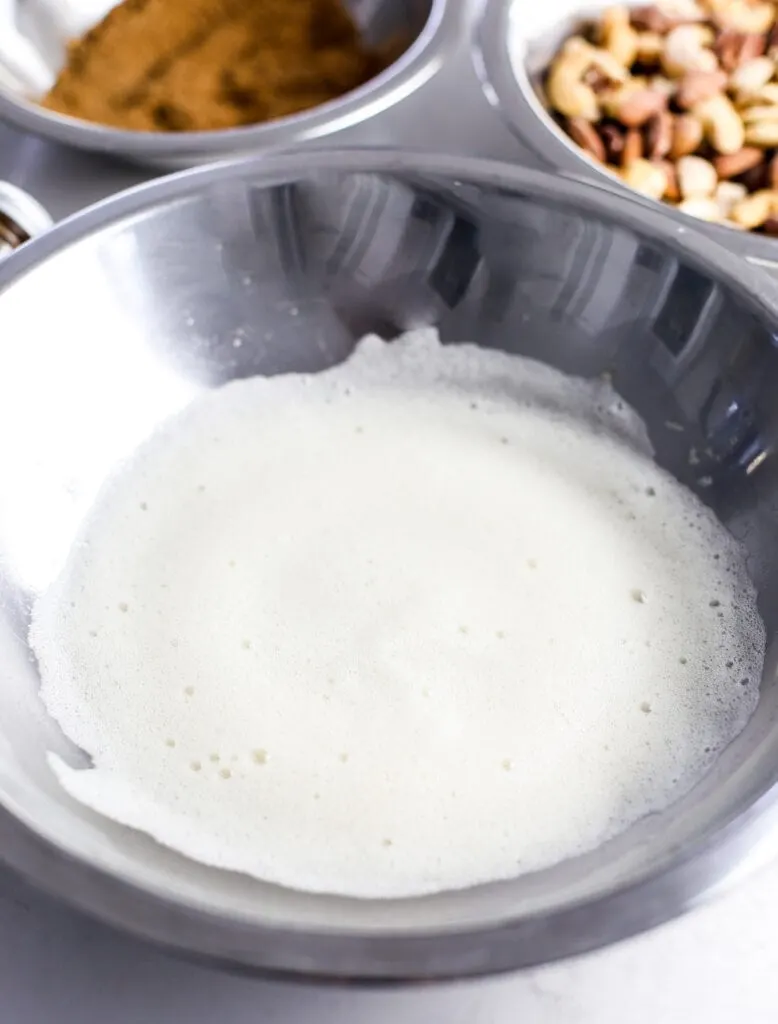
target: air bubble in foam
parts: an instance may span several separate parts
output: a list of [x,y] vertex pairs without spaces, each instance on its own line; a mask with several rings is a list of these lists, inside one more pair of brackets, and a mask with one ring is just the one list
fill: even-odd
[[[762,664],[765,638],[740,550],[701,503],[653,464],[643,424],[605,383],[568,379],[538,363],[416,334],[389,345],[367,338],[345,365],[318,375],[242,380],[202,396],[164,428],[106,485],[62,575],[35,606],[31,638],[41,666],[45,704],[70,737],[91,755],[94,767],[78,771],[50,758],[63,787],[87,805],[203,862],[305,889],[378,897],[410,895],[503,878],[583,852],[686,791],[745,723],[756,703]],[[272,736],[272,762],[257,743]]]

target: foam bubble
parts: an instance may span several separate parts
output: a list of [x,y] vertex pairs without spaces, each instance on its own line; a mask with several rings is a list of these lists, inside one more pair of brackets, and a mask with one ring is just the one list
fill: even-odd
[[236,381],[199,399],[171,421],[105,486],[61,576],[35,606],[31,638],[41,666],[43,700],[69,737],[91,755],[93,767],[79,771],[51,758],[61,784],[81,802],[198,860],[302,889],[377,898],[420,894],[513,876],[588,850],[688,789],[746,722],[757,701],[763,657],[764,633],[739,547],[701,504],[653,463],[642,423],[606,383],[570,379],[537,363],[469,346],[446,346],[424,331],[388,344],[368,337],[345,365],[321,374]]

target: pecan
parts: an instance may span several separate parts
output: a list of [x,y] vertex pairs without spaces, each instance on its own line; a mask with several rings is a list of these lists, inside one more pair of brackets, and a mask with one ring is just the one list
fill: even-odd
[[567,119],[566,126],[568,134],[579,146],[600,162],[605,162],[606,158],[605,147],[601,138],[597,131],[589,121],[582,117],[572,117]]
[[769,162],[767,175],[768,177],[768,184],[771,189],[778,190],[778,156],[773,156]]
[[583,83],[589,87],[595,94],[599,94],[611,87],[611,83],[608,77],[599,69],[595,67],[590,67],[584,74],[582,78]]
[[604,145],[608,162],[614,164],[619,164],[624,148],[624,133],[615,124],[606,122],[599,126],[599,133]]
[[669,154],[673,140],[673,117],[668,110],[661,110],[651,117],[646,124],[644,131],[645,144],[648,158],[652,160],[661,159]]
[[764,152],[756,147],[744,147],[733,153],[716,156],[712,161],[720,179],[728,179],[739,176],[761,164],[764,159]]

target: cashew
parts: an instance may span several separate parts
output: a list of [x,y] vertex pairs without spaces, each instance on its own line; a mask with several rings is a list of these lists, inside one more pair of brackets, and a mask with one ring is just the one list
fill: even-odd
[[601,48],[589,46],[591,62],[591,66],[602,73],[606,78],[615,83],[623,83],[629,79],[629,71],[615,59],[611,53]]
[[719,182],[714,193],[714,198],[719,207],[721,217],[725,219],[729,217],[735,205],[747,197],[748,191],[744,184],[729,181]]
[[738,97],[739,105],[742,107],[765,105],[778,104],[778,83],[769,83],[752,93],[745,94]]
[[546,87],[549,101],[556,111],[568,117],[581,117],[588,121],[596,121],[599,116],[599,104],[593,89],[582,81],[584,75],[591,66],[591,47],[583,40],[576,37],[568,41],[560,55],[551,67]]
[[637,59],[646,64],[650,64],[658,61],[664,49],[664,42],[662,36],[656,32],[640,32],[637,37]]
[[704,10],[696,0],[659,0],[657,6],[661,12],[673,21],[692,22],[705,20],[707,16]]
[[661,75],[655,75],[647,79],[647,86],[653,91],[661,94],[669,101],[675,94],[677,87],[675,82]]
[[775,64],[769,57],[761,56],[746,61],[732,72],[729,79],[729,89],[737,94],[748,95],[758,91],[770,81],[775,71]]
[[778,210],[778,192],[771,190],[760,190],[735,203],[730,213],[730,219],[748,229],[752,229],[760,226],[772,215]]
[[760,35],[769,31],[775,20],[775,8],[773,4],[768,2],[751,3],[746,0],[715,0],[709,4],[714,10],[722,27],[731,28],[739,32],[750,35]]
[[666,73],[671,77],[680,77],[689,71],[715,71],[718,66],[718,59],[712,50],[706,48],[713,40],[713,33],[708,27],[696,24],[684,24],[673,28],[666,37],[662,59],[662,65]]
[[753,123],[747,126],[745,132],[745,141],[748,145],[763,148],[770,148],[778,146],[778,120],[772,119]]
[[744,108],[740,115],[745,124],[760,123],[778,120],[778,106],[771,106],[755,106]]
[[639,192],[653,199],[662,199],[667,186],[667,178],[663,169],[659,166],[655,165],[644,159],[636,159],[623,169],[621,176],[625,184]]
[[733,153],[742,148],[745,140],[745,133],[743,121],[731,102],[725,95],[720,94],[703,101],[693,111],[701,120],[710,143],[717,152],[723,154]]
[[631,26],[628,8],[619,6],[606,9],[603,13],[601,19],[601,37],[602,47],[624,68],[630,67],[635,61],[638,51],[638,34]]
[[719,222],[722,218],[721,210],[718,203],[712,197],[700,197],[698,196],[685,199],[679,203],[677,209],[685,214],[710,222]]
[[596,121],[599,117],[599,103],[594,90],[583,81],[584,74],[592,68],[599,70],[609,79],[619,83],[626,80],[627,72],[607,52],[592,46],[580,37],[572,37],[565,45],[562,51],[551,67],[546,87],[548,98],[555,110],[568,117],[581,117],[588,121]]
[[712,195],[716,188],[718,179],[714,166],[708,161],[698,156],[689,155],[680,159],[677,164],[677,170],[679,189],[684,199]]

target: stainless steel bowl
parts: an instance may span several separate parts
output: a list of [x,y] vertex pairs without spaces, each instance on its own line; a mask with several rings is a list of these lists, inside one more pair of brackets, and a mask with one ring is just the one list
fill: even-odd
[[[612,190],[643,200],[573,142],[556,122],[546,107],[540,84],[542,74],[549,65],[560,44],[584,21],[592,18],[609,4],[602,0],[588,3],[577,0],[558,0],[539,6],[528,6],[517,0],[486,0],[476,31],[475,62],[487,97],[519,140],[543,163],[571,174],[599,182]],[[725,247],[771,269],[778,265],[778,240],[706,222],[657,202],[678,223],[703,232]],[[638,6],[642,0],[627,0],[627,5]]]
[[[747,871],[775,837],[778,764],[778,688],[775,677],[778,612],[778,463],[773,449],[778,431],[778,285],[654,206],[641,205],[593,186],[485,161],[393,152],[347,150],[278,157],[201,169],[153,183],[92,208],[21,247],[0,266],[0,801],[0,857],[39,886],[115,925],[179,951],[248,969],[351,980],[419,980],[503,971],[575,954],[644,930],[695,905]],[[437,324],[446,342],[468,341],[538,357],[575,374],[612,374],[615,385],[646,419],[659,461],[697,492],[745,544],[771,642],[759,706],[750,724],[691,793],[662,814],[651,816],[592,853],[512,881],[422,899],[362,901],[304,894],[198,865],[77,805],[60,789],[45,761],[47,748],[71,759],[74,753],[39,704],[37,671],[26,642],[30,601],[54,576],[102,480],[159,422],[200,392],[236,376],[320,369],[342,360],[367,330],[387,336],[420,324]]]
[[241,155],[256,154],[346,132],[407,99],[435,75],[458,38],[465,12],[457,0],[345,0],[366,39],[377,44],[403,32],[414,42],[393,65],[365,85],[340,98],[300,114],[255,126],[206,132],[134,132],[105,127],[47,111],[22,94],[0,87],[0,118],[25,131],[77,148],[107,153],[153,167],[184,168]]

